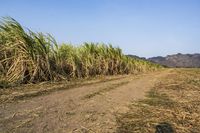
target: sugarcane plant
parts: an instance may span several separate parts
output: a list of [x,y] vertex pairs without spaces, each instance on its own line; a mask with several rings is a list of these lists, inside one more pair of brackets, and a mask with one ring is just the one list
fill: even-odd
[[123,54],[121,49],[117,47],[114,47],[110,44],[108,45],[100,43],[83,43],[82,45],[76,46],[69,44],[58,44],[54,38],[50,34],[36,33],[28,29],[23,28],[17,21],[10,17],[3,17],[0,24],[0,80],[6,81],[10,83],[35,83],[43,81],[54,81],[64,79],[70,80],[76,78],[83,78],[101,75],[131,74],[139,73],[140,72],[153,71],[162,67],[147,61],[136,59],[129,57]]

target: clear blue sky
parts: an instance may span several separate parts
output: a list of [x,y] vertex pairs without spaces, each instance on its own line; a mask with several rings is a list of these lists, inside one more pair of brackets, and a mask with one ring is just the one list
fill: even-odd
[[70,42],[74,44],[79,44],[83,42],[100,42],[111,43],[115,46],[121,47],[126,54],[134,54],[146,57],[171,54],[180,52],[183,53],[200,53],[200,0],[1,0],[0,5],[0,16],[11,16],[21,23],[22,25],[35,31],[41,31],[46,33],[50,33],[60,42]]

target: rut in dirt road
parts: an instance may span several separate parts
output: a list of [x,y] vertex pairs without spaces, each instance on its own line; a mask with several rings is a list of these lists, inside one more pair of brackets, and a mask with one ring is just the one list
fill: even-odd
[[10,132],[27,133],[31,133],[38,132],[36,133],[51,132],[57,133],[80,132],[115,132],[116,128],[115,115],[117,113],[126,112],[128,108],[127,107],[131,101],[140,99],[144,98],[146,92],[152,88],[159,80],[159,78],[164,77],[170,73],[170,69],[157,72],[135,76],[131,75],[117,80],[111,80],[111,81],[88,85],[83,85],[83,86],[67,90],[59,91],[54,92],[47,95],[21,100],[17,102],[2,104],[0,110],[0,132]]

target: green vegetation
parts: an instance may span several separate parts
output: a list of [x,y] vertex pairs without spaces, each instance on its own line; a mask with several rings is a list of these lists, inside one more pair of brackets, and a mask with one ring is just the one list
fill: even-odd
[[138,133],[155,132],[157,125],[169,125],[178,133],[199,133],[200,131],[200,99],[199,94],[200,96],[200,69],[176,69],[170,74],[161,80],[148,94],[146,99],[135,102],[131,105],[130,104],[130,109],[128,113],[121,114],[117,117],[118,127],[117,132],[122,133]]
[[85,43],[77,47],[73,46],[74,45],[62,44],[58,45],[55,39],[49,34],[35,33],[28,29],[24,29],[17,21],[12,18],[8,17],[4,17],[1,22],[0,27],[0,79],[9,83],[19,84],[24,83],[34,83],[44,81],[54,81],[64,79],[83,78],[90,77],[98,75],[105,75],[128,74],[133,74],[142,72],[153,71],[161,67],[160,66],[149,62],[131,58],[124,55],[120,48],[116,48],[111,45],[108,45],[96,43]]

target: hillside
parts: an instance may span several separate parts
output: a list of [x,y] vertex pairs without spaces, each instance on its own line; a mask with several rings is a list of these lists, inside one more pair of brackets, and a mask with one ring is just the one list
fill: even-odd
[[140,57],[136,55],[127,54],[129,55],[126,56],[133,58],[141,60],[143,60],[147,61],[148,60],[144,57]]
[[159,57],[154,57],[147,59],[155,63],[157,63],[165,66],[172,67],[186,67],[184,68],[196,67],[194,68],[200,67],[200,54],[185,54],[177,53],[179,54],[169,55],[165,57],[157,56]]

